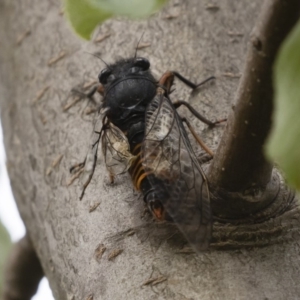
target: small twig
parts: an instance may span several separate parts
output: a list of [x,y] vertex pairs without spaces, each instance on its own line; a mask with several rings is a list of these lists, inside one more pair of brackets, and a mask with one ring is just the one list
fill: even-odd
[[153,286],[163,282],[167,280],[168,279],[164,276],[161,276],[157,277],[151,278],[145,281],[142,285],[143,286],[147,285],[151,285]]
[[66,56],[67,52],[63,50],[64,51],[62,51],[56,56],[50,59],[49,60],[47,64],[49,65],[47,66],[51,66],[58,62],[58,61],[62,59]]
[[99,244],[95,251],[95,259],[99,262],[101,259],[103,255],[107,248],[106,247],[104,244]]
[[111,36],[111,33],[106,33],[104,34],[99,36],[93,41],[96,43],[100,43],[106,39]]
[[37,92],[35,99],[32,101],[32,104],[34,104],[40,100],[48,90],[50,86],[45,86],[44,88]]
[[108,256],[108,260],[111,261],[112,261],[123,252],[123,249],[114,249],[116,250],[112,250]]
[[127,234],[127,236],[131,236],[135,234],[135,231],[134,230],[130,230]]
[[47,168],[46,175],[49,176],[52,172],[55,167],[60,163],[63,156],[63,154],[62,154],[58,156],[52,161],[52,162],[50,166]]
[[79,177],[84,170],[83,168],[81,169],[74,174],[69,180],[66,184],[66,186],[70,186],[78,177],[79,179]]
[[140,43],[137,48],[138,50],[146,48],[151,46],[151,43]]
[[85,90],[97,84],[99,82],[95,80],[91,80],[90,82],[86,82],[83,86],[82,88]]
[[53,161],[51,165],[53,169],[54,168],[61,162],[61,161],[63,157],[63,154],[58,155]]
[[218,5],[214,4],[207,4],[205,7],[206,10],[216,11],[220,9],[220,7]]
[[187,247],[182,248],[181,250],[177,251],[177,253],[184,254],[195,254],[195,250],[191,249],[193,248]]
[[243,33],[237,32],[229,31],[226,33],[230,36],[238,37],[242,37],[245,35]]
[[46,171],[46,175],[49,176],[52,172],[53,169],[50,167],[48,167]]
[[40,119],[44,126],[47,122],[47,120],[42,111],[38,109],[38,112]]
[[17,46],[21,45],[21,44],[25,38],[29,36],[31,34],[31,30],[29,29],[27,29],[27,30],[18,36],[16,40],[16,44]]
[[164,16],[164,20],[165,19],[169,20],[174,19],[178,17],[179,17],[180,13],[173,13],[175,14],[171,14]]
[[163,282],[167,280],[167,278],[163,276],[159,277],[161,278],[156,278],[158,279],[152,282],[152,286],[154,286]]
[[85,115],[88,115],[94,113],[98,111],[98,108],[96,107],[92,108],[94,107],[88,107],[85,111]]
[[241,74],[237,74],[229,72],[224,72],[222,75],[225,77],[236,78],[240,78],[242,75]]
[[63,109],[64,112],[68,110],[72,107],[82,99],[80,96],[77,96],[73,99],[74,100],[64,106]]
[[97,208],[101,203],[102,202],[98,202],[90,206],[89,210],[89,214],[90,213],[96,210]]

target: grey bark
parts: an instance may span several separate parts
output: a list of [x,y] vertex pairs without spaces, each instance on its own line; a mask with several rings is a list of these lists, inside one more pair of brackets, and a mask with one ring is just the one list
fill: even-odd
[[[9,170],[13,191],[22,217],[56,299],[85,299],[93,295],[93,299],[296,299],[299,294],[298,230],[292,230],[287,226],[292,240],[262,248],[217,251],[213,249],[203,254],[192,254],[181,250],[183,242],[176,235],[172,237],[167,226],[151,223],[151,217],[142,214],[144,208],[141,197],[133,191],[130,180],[126,175],[118,177],[115,185],[111,186],[101,159],[83,200],[79,201],[79,182],[66,186],[70,177],[68,170],[72,164],[84,158],[92,126],[93,116],[83,114],[87,101],[82,100],[65,112],[62,108],[71,101],[70,88],[96,78],[103,64],[85,52],[100,52],[101,57],[108,62],[113,62],[116,58],[134,55],[137,40],[145,30],[143,41],[151,43],[150,47],[140,50],[139,54],[149,58],[154,72],[158,76],[168,69],[177,70],[195,82],[212,75],[218,76],[215,84],[207,85],[195,96],[189,99],[189,91],[182,85],[176,82],[176,91],[171,95],[175,99],[186,99],[209,119],[221,119],[227,116],[243,67],[243,61],[249,35],[261,6],[261,1],[225,1],[214,7],[203,1],[171,1],[163,11],[146,21],[130,22],[122,19],[107,21],[99,29],[100,34],[108,32],[112,35],[100,44],[79,40],[72,32],[60,14],[60,1],[25,0],[20,3],[4,0],[0,4],[0,90],[1,112]],[[185,110],[181,108],[180,113],[190,118],[197,131],[212,149],[216,149],[223,127],[210,130],[197,121]],[[284,231],[287,221],[282,218],[274,229],[275,234]],[[58,56],[61,50],[67,54],[60,60],[49,65],[49,60]],[[31,33],[17,43],[17,37],[25,33],[29,28]],[[146,285],[142,285],[150,278],[162,280]],[[93,212],[89,213],[90,206],[101,203]],[[117,250],[123,250],[115,259],[110,259]],[[298,226],[298,219],[293,214],[294,228]],[[62,155],[62,160],[53,167],[53,162]],[[43,90],[45,94],[38,100],[37,93]]]

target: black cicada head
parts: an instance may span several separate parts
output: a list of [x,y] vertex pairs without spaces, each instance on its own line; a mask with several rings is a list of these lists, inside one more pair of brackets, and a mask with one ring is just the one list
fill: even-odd
[[106,89],[110,86],[119,81],[125,78],[136,77],[146,77],[152,80],[153,78],[149,69],[150,67],[150,63],[147,58],[138,57],[136,58],[122,59],[111,65],[101,71],[98,77],[100,82]]
[[98,77],[100,82],[103,86],[104,91],[103,108],[106,108],[106,114],[108,117],[115,125],[120,126],[124,121],[134,114],[140,112],[144,113],[145,110],[148,103],[152,100],[156,93],[157,83],[150,70],[150,63],[146,58],[138,57],[134,57],[136,58],[122,59],[102,70]]

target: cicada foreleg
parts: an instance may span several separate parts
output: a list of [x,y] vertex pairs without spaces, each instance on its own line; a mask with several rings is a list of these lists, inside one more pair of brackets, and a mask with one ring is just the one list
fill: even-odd
[[194,83],[189,80],[183,76],[179,73],[175,71],[172,71],[173,75],[175,76],[181,81],[192,89],[194,90],[198,88],[207,82],[211,80],[215,79],[215,76],[211,76],[205,79],[201,82],[197,84]]
[[93,135],[94,137],[96,134],[96,137],[91,144],[88,150],[88,152],[84,161],[80,163],[76,164],[70,168],[70,172],[73,173],[80,174],[84,171],[84,176],[82,188],[80,196],[80,200],[83,198],[85,191],[89,184],[93,176],[95,170],[97,159],[97,155],[99,143],[104,129],[105,129],[105,125],[103,121],[103,123],[100,131],[98,131],[94,130]]
[[98,85],[94,85],[90,90],[91,91],[86,92],[86,93],[79,90],[75,88],[74,87],[71,91],[76,94],[77,94],[83,98],[87,98],[96,104],[94,99],[93,97],[96,93],[97,92],[101,95],[103,96],[104,92],[104,89],[102,85],[100,84],[96,84]]
[[169,94],[171,90],[171,86],[173,85],[174,77],[178,78],[181,81],[189,87],[194,90],[198,88],[207,82],[216,78],[213,75],[207,78],[201,82],[197,84],[194,83],[189,80],[183,76],[179,73],[175,71],[166,71],[162,76],[159,81],[159,85],[163,86],[165,87],[168,94]]
[[[159,85],[164,87],[166,91],[167,95],[171,93],[171,88],[173,84],[174,80],[174,77],[176,77],[188,86],[194,90],[198,88],[207,82],[215,78],[216,77],[212,76],[204,80],[198,84],[193,83],[177,72],[175,71],[166,71],[162,76],[159,81]],[[218,120],[214,122],[207,119],[194,109],[188,102],[180,100],[173,102],[175,109],[179,108],[182,104],[183,105],[188,108],[193,115],[198,119],[209,126],[212,127],[218,124],[226,121],[227,119]]]
[[[99,103],[97,103],[94,97],[97,91],[102,97],[104,93],[104,89],[102,85],[96,84],[98,85],[94,85],[88,92],[84,92],[75,88],[74,88],[70,91],[77,96],[76,97],[78,100],[86,98],[88,99],[88,101],[83,111],[84,114],[90,114],[100,110],[101,108],[101,104],[99,108]],[[93,108],[86,110],[86,107],[90,104],[88,103],[92,103]],[[68,105],[67,104],[67,109],[68,109],[72,106]],[[78,101],[74,101],[75,104]]]
[[[167,95],[171,92],[171,88],[173,84],[175,76],[187,85],[193,89],[197,88],[203,84],[215,78],[213,76],[206,79],[199,84],[195,84],[190,81],[178,73],[174,71],[166,71],[162,76],[159,81],[159,86],[163,87],[165,91],[166,95]],[[224,120],[213,122],[209,120],[204,117],[193,108],[190,104],[185,101],[177,101],[172,103],[175,109],[179,108],[182,105],[186,106],[195,116],[198,119],[211,127],[219,123],[224,121]],[[189,129],[196,140],[201,147],[213,158],[214,153],[210,150],[196,133],[194,129],[190,123],[186,118],[182,118],[182,121],[186,123]]]

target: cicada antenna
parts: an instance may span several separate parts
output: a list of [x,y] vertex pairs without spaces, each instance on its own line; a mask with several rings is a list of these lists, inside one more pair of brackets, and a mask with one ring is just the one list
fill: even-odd
[[140,43],[140,41],[141,41],[143,36],[145,32],[143,32],[139,40],[138,41],[135,51],[135,53],[134,58],[138,57],[137,56],[138,47]]
[[96,54],[88,52],[85,52],[101,60],[106,66],[109,70],[111,70],[110,66],[99,56]]

